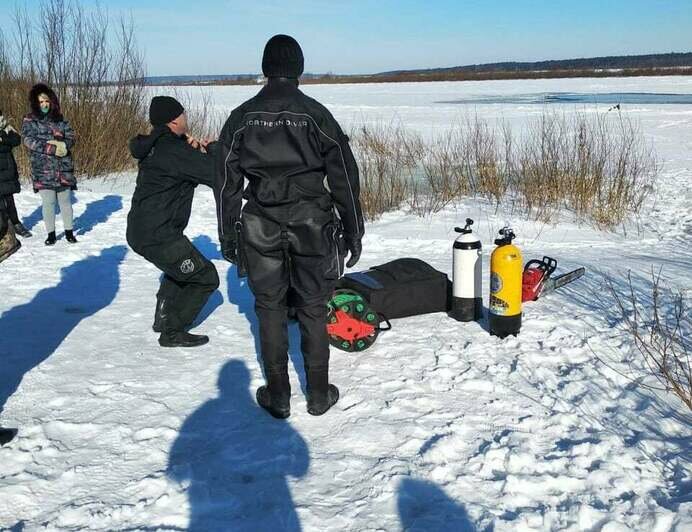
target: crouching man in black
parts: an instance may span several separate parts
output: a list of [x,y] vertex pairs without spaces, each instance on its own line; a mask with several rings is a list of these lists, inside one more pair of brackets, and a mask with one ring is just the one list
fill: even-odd
[[157,297],[154,331],[160,333],[159,344],[164,347],[190,347],[205,344],[209,340],[207,336],[191,334],[187,331],[211,294],[219,287],[219,280],[216,267],[197,250],[183,233],[189,221],[195,187],[200,183],[212,187],[214,171],[213,144],[203,146],[211,151],[207,155],[197,144],[186,136],[188,126],[183,106],[172,97],[156,96],[151,102],[150,119],[153,129],[149,135],[139,135],[129,141],[130,152],[139,162],[139,170],[127,226],[127,240],[131,248],[161,270],[164,275]]
[[[311,415],[322,415],[338,400],[339,390],[329,382],[329,344],[326,329],[327,302],[343,269],[345,250],[350,250],[349,268],[359,260],[364,229],[359,197],[359,179],[358,170],[346,136],[327,109],[298,90],[298,79],[303,71],[303,54],[297,42],[291,36],[277,35],[269,40],[264,51],[262,69],[269,82],[257,95],[234,110],[223,128],[219,141],[217,181],[215,187],[222,252],[227,260],[246,268],[250,287],[254,294],[259,325],[261,352],[267,384],[257,389],[257,402],[275,417],[284,418],[290,416],[290,390],[288,374],[288,303],[295,309],[301,332],[301,346],[307,378],[307,409]],[[242,196],[248,200],[241,214]],[[244,192],[244,178],[250,182]]]

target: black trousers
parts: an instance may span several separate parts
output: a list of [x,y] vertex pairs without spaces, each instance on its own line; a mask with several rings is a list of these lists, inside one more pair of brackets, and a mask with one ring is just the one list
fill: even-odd
[[219,287],[219,278],[215,266],[200,253],[186,237],[168,243],[146,247],[142,252],[142,256],[161,270],[164,274],[157,297],[166,299],[164,320],[162,326],[164,332],[182,331],[191,325],[210,296]]
[[13,194],[9,194],[1,197],[0,200],[4,200],[8,216],[10,221],[15,225],[20,223],[15,203]]
[[269,390],[272,396],[286,396],[290,394],[288,374],[288,306],[294,307],[301,334],[301,347],[307,379],[308,393],[317,397],[328,394],[329,344],[326,328],[327,309],[326,305],[343,270],[343,245],[339,222],[330,208],[323,209],[311,202],[292,207],[289,211],[260,209],[248,203],[243,213],[241,257],[247,268],[249,285],[255,296],[255,308],[259,323],[261,353]]

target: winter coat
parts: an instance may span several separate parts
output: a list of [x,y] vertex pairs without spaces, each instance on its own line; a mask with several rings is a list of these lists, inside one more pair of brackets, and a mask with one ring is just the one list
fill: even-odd
[[[243,193],[247,198],[249,207],[256,205],[262,209],[290,211],[302,202],[330,203],[336,207],[347,239],[358,239],[363,235],[364,227],[359,197],[359,176],[357,166],[346,136],[330,112],[318,102],[302,93],[296,85],[287,80],[270,79],[268,84],[253,98],[244,103],[232,112],[220,135],[215,188],[220,238],[222,242],[228,238],[240,216]],[[249,180],[248,191],[243,190],[245,177]]]
[[[24,144],[29,151],[34,192],[44,189],[60,191],[68,188],[76,190],[76,181],[71,150],[75,143],[75,135],[69,123],[64,118],[61,112],[60,103],[56,94],[49,86],[42,84],[36,84],[29,93],[29,101],[32,112],[25,117],[22,126],[22,135]],[[56,147],[48,142],[52,140],[65,142],[68,152],[67,156],[60,158],[55,155]],[[51,103],[50,111],[46,116],[41,112],[38,99],[41,94],[47,95]]]
[[10,195],[20,192],[20,186],[18,173],[16,163],[12,151],[16,147],[20,145],[21,141],[20,135],[14,129],[9,128],[4,130],[0,130],[0,196]]
[[[130,140],[129,146],[132,156],[140,161],[136,186],[133,196],[127,224],[127,239],[131,248],[139,253],[148,246],[161,244],[173,241],[181,237],[189,221],[195,188],[200,183],[211,187],[213,183],[214,159],[212,154],[205,154],[191,147],[187,142],[185,137],[176,135],[166,126],[159,126],[147,135],[140,135]],[[213,152],[216,147],[212,144],[207,148]]]
[[[49,117],[40,118],[32,113],[26,116],[23,121],[22,130],[23,143],[28,148],[32,172],[33,187],[35,192],[43,189],[60,191],[68,188],[76,190],[76,181],[71,151],[75,143],[75,134],[67,120],[54,121]],[[51,140],[55,140],[65,142],[68,152],[67,156],[61,158],[56,156],[56,146],[47,143]]]

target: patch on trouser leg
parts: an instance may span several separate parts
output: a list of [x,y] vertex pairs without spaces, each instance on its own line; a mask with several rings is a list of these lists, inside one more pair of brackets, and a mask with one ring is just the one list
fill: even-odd
[[190,258],[189,258],[182,261],[179,268],[181,272],[182,273],[187,275],[193,273],[195,270],[195,266],[194,261]]

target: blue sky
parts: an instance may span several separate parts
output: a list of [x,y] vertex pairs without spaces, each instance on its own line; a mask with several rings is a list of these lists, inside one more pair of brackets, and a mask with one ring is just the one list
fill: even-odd
[[[389,70],[451,66],[508,60],[528,61],[550,59],[679,51],[692,51],[692,0],[398,0],[355,0],[351,1],[283,0],[112,0],[100,2],[113,15],[132,15],[135,21],[139,43],[145,53],[149,75],[259,73],[263,45],[272,34],[287,33],[296,37],[303,47],[306,59],[306,72],[369,73]],[[14,3],[37,6],[39,0],[0,0],[0,21],[9,21]],[[79,0],[84,6],[94,6],[94,0]]]

